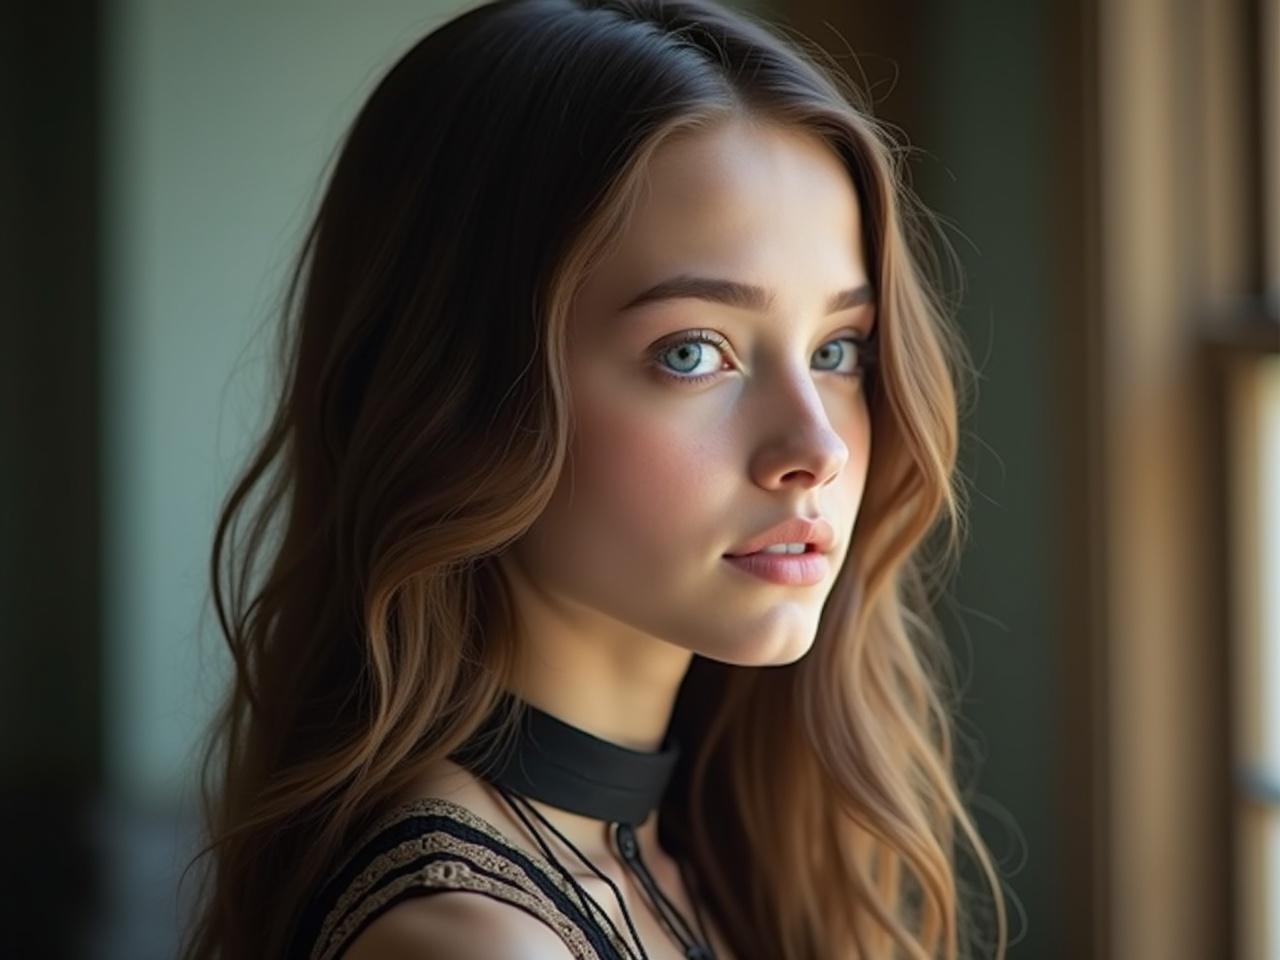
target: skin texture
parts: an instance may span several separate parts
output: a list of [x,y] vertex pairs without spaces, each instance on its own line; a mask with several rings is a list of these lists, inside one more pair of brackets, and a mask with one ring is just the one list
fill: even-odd
[[[802,131],[737,122],[664,143],[650,167],[649,186],[617,251],[586,279],[569,317],[569,368],[576,426],[570,461],[547,511],[501,558],[529,644],[516,693],[545,711],[607,740],[638,750],[656,750],[668,725],[677,690],[694,654],[733,664],[764,667],[792,663],[810,650],[827,596],[845,556],[862,495],[870,453],[870,422],[862,378],[856,375],[858,345],[844,338],[870,335],[876,320],[874,303],[826,314],[825,304],[833,293],[868,283],[856,192],[842,163],[821,140]],[[750,537],[791,516],[825,517],[837,534],[826,579],[812,586],[773,585],[739,571],[722,558]],[[775,294],[771,308],[762,311],[685,297],[621,310],[639,291],[683,273],[765,286]],[[528,836],[462,768],[448,766],[418,792],[451,796],[520,838]],[[535,806],[602,869],[615,864],[602,823],[536,802]],[[674,864],[658,845],[656,816],[637,830],[642,853],[669,894],[681,893]],[[618,869],[628,903],[651,955],[676,946],[656,926],[639,889]],[[677,334],[706,329],[722,335],[728,345],[670,343]],[[567,864],[577,860],[558,840],[552,846]],[[697,384],[677,378],[713,374]]]

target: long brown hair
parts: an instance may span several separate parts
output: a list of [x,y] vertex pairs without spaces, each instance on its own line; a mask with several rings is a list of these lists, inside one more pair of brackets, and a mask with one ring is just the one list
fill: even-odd
[[[819,135],[846,165],[859,197],[868,267],[878,303],[878,360],[868,398],[874,442],[859,515],[811,651],[786,667],[744,668],[695,657],[676,703],[672,728],[687,749],[660,812],[663,843],[688,854],[707,891],[709,909],[741,958],[868,960],[1003,955],[1007,938],[1001,881],[967,809],[953,759],[954,675],[930,608],[962,542],[964,490],[955,471],[959,423],[973,369],[947,311],[928,229],[937,223],[905,184],[904,153],[847,76],[805,39],[709,0],[497,0],[462,13],[419,41],[386,73],[349,130],[284,294],[278,398],[265,433],[223,506],[212,547],[212,598],[234,661],[234,677],[207,741],[201,777],[208,840],[199,911],[183,945],[186,959],[283,956],[307,900],[352,841],[423,768],[454,752],[491,713],[511,679],[520,637],[494,556],[520,537],[548,502],[565,462],[573,422],[564,357],[566,316],[578,284],[623,232],[651,155],[666,140],[736,118],[781,123]],[[976,893],[958,880],[962,839],[981,868],[995,908],[996,942],[979,937]]]

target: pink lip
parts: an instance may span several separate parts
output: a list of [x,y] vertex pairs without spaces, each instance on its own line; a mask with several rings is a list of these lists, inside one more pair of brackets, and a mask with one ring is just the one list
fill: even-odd
[[753,537],[745,543],[727,552],[726,556],[739,557],[756,553],[769,546],[781,543],[805,543],[818,553],[828,553],[833,549],[835,537],[832,525],[822,517],[810,518],[796,516],[774,526]]
[[725,560],[739,569],[766,581],[789,586],[804,586],[816,584],[826,578],[830,570],[830,564],[826,555],[820,552],[811,551],[801,554],[783,554],[755,553],[743,556],[724,556]]

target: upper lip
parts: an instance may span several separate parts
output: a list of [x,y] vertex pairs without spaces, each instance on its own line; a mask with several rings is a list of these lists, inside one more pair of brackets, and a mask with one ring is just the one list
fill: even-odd
[[825,520],[821,518],[810,519],[802,517],[793,517],[762,532],[725,555],[728,556],[741,556],[757,552],[771,545],[785,543],[800,543],[813,544],[816,552],[825,553],[830,551],[834,542],[834,532],[832,526]]

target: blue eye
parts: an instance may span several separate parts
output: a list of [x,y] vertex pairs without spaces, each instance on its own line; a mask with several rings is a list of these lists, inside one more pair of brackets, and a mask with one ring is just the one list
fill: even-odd
[[[694,330],[685,332],[672,341],[659,345],[653,356],[655,367],[663,377],[683,383],[701,383],[713,378],[723,367],[723,362],[711,372],[693,374],[700,363],[713,359],[728,347],[728,342],[720,334],[710,330]],[[841,337],[829,341],[815,352],[815,357],[824,356],[822,370],[852,379],[860,379],[875,360],[871,350],[874,338],[873,334],[868,337]],[[667,363],[667,357],[674,358],[673,362]],[[716,348],[708,351],[707,346]]]

